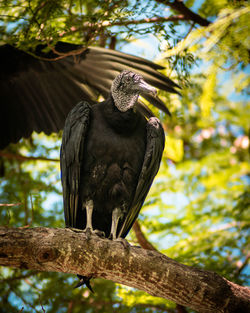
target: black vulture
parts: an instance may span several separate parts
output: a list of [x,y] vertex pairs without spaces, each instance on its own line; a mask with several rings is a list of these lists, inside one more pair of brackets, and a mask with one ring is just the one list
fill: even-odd
[[[7,44],[0,46],[0,135],[0,149],[4,148],[11,142],[15,143],[22,137],[29,137],[33,131],[48,133],[57,132],[62,129],[67,115],[74,105],[84,99],[91,104],[95,102],[100,94],[106,99],[108,97],[112,80],[124,69],[131,70],[143,76],[147,82],[159,89],[176,93],[177,85],[165,76],[158,72],[162,67],[150,61],[137,57],[113,50],[95,47],[84,48],[80,46],[63,42],[58,42],[53,50],[48,51],[48,47],[44,45],[38,45],[34,51],[24,52]],[[159,98],[149,95],[145,95],[145,99],[165,112],[170,113],[164,104]],[[152,113],[142,102],[138,102],[138,109],[148,116]]]
[[[33,131],[49,134],[62,129],[67,115],[61,152],[61,164],[66,226],[83,229],[87,227],[103,231],[106,237],[123,238],[127,235],[137,216],[158,170],[164,145],[164,137],[162,128],[157,118],[152,118],[147,121],[144,116],[149,117],[153,114],[143,102],[137,99],[141,90],[133,89],[142,82],[142,76],[151,85],[161,90],[177,93],[178,85],[159,72],[163,67],[145,59],[113,50],[95,47],[84,48],[80,46],[59,41],[52,50],[45,45],[38,45],[34,51],[25,52],[7,44],[0,46],[0,149],[5,148],[10,142],[15,143],[22,137],[28,138]],[[122,90],[127,80],[134,83],[127,90],[128,94],[135,92],[131,109],[121,107],[127,102],[119,101],[122,105],[119,109],[114,105],[116,90]],[[164,112],[170,115],[168,108],[158,97],[149,93],[143,93],[141,97]],[[81,281],[91,288],[87,277],[80,277]],[[107,100],[102,103],[95,103],[100,95]],[[110,91],[112,82],[122,70],[128,70],[115,80]],[[85,206],[88,212],[87,222]],[[97,123],[100,118],[103,123]]]
[[[159,168],[164,147],[165,139],[163,129],[157,117],[152,117],[147,120],[136,108],[139,95],[156,94],[156,89],[145,82],[141,75],[125,70],[120,73],[113,81],[110,94],[105,101],[90,105],[86,101],[82,101],[74,107],[67,117],[63,133],[61,152],[61,173],[63,189],[64,207],[66,226],[94,232],[103,232],[105,236],[112,239],[125,238],[137,217],[156,174]],[[81,280],[78,286],[84,283],[89,284],[88,278],[79,276]]]

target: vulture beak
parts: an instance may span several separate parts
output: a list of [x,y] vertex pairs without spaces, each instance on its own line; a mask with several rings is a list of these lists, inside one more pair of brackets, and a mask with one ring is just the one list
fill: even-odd
[[155,88],[147,83],[143,80],[140,80],[139,85],[138,83],[139,90],[143,95],[143,93],[146,94],[153,94],[151,95],[155,96],[157,95],[157,91],[156,88]]

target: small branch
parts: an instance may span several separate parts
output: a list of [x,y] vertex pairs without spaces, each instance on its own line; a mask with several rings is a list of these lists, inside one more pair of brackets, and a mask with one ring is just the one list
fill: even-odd
[[163,23],[181,21],[190,20],[183,15],[172,15],[174,16],[164,17],[158,17],[146,18],[138,20],[125,20],[119,21],[103,21],[102,23],[98,23],[94,25],[93,24],[88,22],[84,22],[82,26],[77,28],[75,28],[69,32],[64,34],[66,34],[73,33],[81,31],[86,31],[95,27],[100,34],[105,28],[115,26],[122,26],[137,25],[155,23]]
[[20,280],[28,278],[37,274],[38,272],[36,271],[32,271],[34,272],[29,272],[29,273],[17,276],[9,277],[5,279],[0,280],[0,284],[9,283],[11,283],[17,280]]
[[133,226],[133,230],[139,243],[141,247],[145,249],[150,250],[158,251],[146,238],[141,229],[140,225],[138,221],[135,221],[135,222]]
[[174,16],[164,17],[157,17],[147,18],[139,20],[133,20],[108,22],[107,23],[105,22],[104,21],[103,26],[119,26],[136,25],[152,23],[158,23],[173,22],[187,20],[187,18],[183,15],[172,15]]
[[28,156],[24,156],[20,154],[16,154],[8,152],[2,151],[0,149],[0,156],[5,157],[9,159],[15,159],[25,161],[46,161],[55,162],[59,162],[59,159],[53,159],[39,156],[39,157]]
[[[108,21],[104,21],[101,23],[96,24],[95,26],[99,28],[104,28],[114,26],[121,26],[136,25],[154,23],[177,22],[175,21],[189,20],[183,15],[174,15],[167,17],[163,17],[159,16],[159,17],[146,18],[138,20],[132,20],[134,19],[128,20]],[[88,22],[84,22],[82,26],[79,28],[75,28],[73,32],[75,32],[81,30],[86,30],[90,27],[94,27],[92,26],[94,25]]]
[[33,309],[36,313],[40,313],[33,304],[32,304],[25,299],[16,289],[12,288],[9,289],[17,296],[15,297],[17,297],[21,299],[23,303]]
[[212,23],[211,22],[197,14],[198,13],[195,13],[187,7],[185,5],[183,2],[183,0],[175,0],[172,2],[165,0],[155,0],[158,2],[170,7],[174,10],[179,12],[183,15],[186,20],[190,20],[202,26],[207,26]]
[[112,36],[110,40],[109,49],[114,50],[117,42],[116,36]]
[[227,313],[246,312],[250,311],[250,292],[248,288],[237,285],[214,273],[187,266],[179,263],[158,252],[121,244],[119,241],[112,241],[108,239],[102,239],[97,236],[86,237],[85,233],[79,230],[73,231],[69,229],[29,228],[12,228],[0,227],[0,265],[21,268],[32,269],[40,271],[52,271],[77,274],[90,277],[100,277],[145,291],[152,295],[168,299],[202,313]]
[[0,207],[10,207],[22,205],[22,203],[20,202],[18,203],[0,203]]
[[244,261],[244,263],[243,261],[241,265],[240,263],[240,265],[237,269],[235,273],[236,276],[240,275],[240,274],[248,264],[250,262],[248,262],[250,258],[250,253],[248,253]]

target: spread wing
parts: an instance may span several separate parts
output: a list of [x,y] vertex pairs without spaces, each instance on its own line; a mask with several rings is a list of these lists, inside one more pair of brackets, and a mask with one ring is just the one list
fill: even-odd
[[157,173],[159,169],[163,151],[164,150],[165,140],[164,131],[159,120],[155,117],[153,117],[148,120],[147,129],[147,142],[145,155],[141,172],[139,178],[133,201],[131,207],[125,220],[119,232],[119,237],[125,238],[127,234],[131,228],[137,217],[143,204],[152,183],[154,178]]
[[80,102],[73,108],[66,119],[62,140],[60,163],[61,167],[61,175],[63,190],[63,195],[66,227],[67,226],[75,227],[76,223],[78,204],[78,199],[80,183],[80,168],[82,160],[85,140],[90,119],[91,106],[86,102]]
[[[45,45],[39,45],[35,52],[36,57],[13,47],[9,45],[0,45],[0,135],[0,150],[12,142],[16,142],[23,137],[29,137],[33,131],[46,133],[57,132],[63,128],[67,114],[79,101],[84,100],[91,104],[101,95],[105,98],[109,95],[111,83],[118,73],[125,69],[129,69],[142,75],[148,83],[162,90],[177,93],[175,83],[158,71],[164,67],[141,58],[113,50],[103,48],[91,47],[85,49],[80,46],[66,43],[58,42],[54,49],[61,53],[66,53],[66,58],[51,51],[44,52]],[[145,99],[168,114],[169,112],[163,102],[156,98],[145,95]],[[138,109],[145,115],[152,116],[152,112],[140,101]]]

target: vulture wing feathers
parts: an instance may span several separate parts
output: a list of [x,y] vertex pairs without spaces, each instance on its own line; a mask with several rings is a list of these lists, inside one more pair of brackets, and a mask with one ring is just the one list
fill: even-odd
[[119,237],[125,238],[135,221],[138,215],[146,197],[148,193],[154,178],[159,170],[161,159],[165,144],[165,140],[164,131],[161,125],[159,120],[155,117],[151,117],[148,121],[147,126],[147,141],[145,155],[141,171],[135,193],[132,204],[124,222],[119,233]]
[[[23,137],[29,137],[33,131],[49,133],[56,132],[62,129],[67,115],[74,105],[82,100],[86,101],[91,104],[96,102],[98,96],[108,97],[112,81],[122,70],[127,69],[142,75],[148,83],[160,89],[178,94],[178,85],[159,72],[162,67],[147,60],[120,52],[103,48],[91,47],[84,49],[80,46],[63,42],[58,42],[54,49],[60,54],[56,54],[52,51],[47,52],[45,45],[39,45],[34,52],[34,56],[7,44],[0,46],[0,92],[1,96],[0,115],[0,133],[5,135],[0,137],[0,149],[4,148],[11,142],[16,142]],[[168,109],[159,99],[146,96],[148,101],[168,114]],[[138,110],[151,117],[152,112],[144,106],[142,102],[138,101]],[[60,55],[66,52],[66,56]]]
[[60,162],[61,170],[61,175],[63,187],[64,212],[65,216],[65,223],[67,227],[72,226],[76,227],[77,223],[78,207],[79,197],[80,193],[81,167],[83,159],[83,154],[85,139],[87,133],[90,117],[91,106],[86,101],[79,103],[72,109],[67,118],[65,124],[62,141]]

